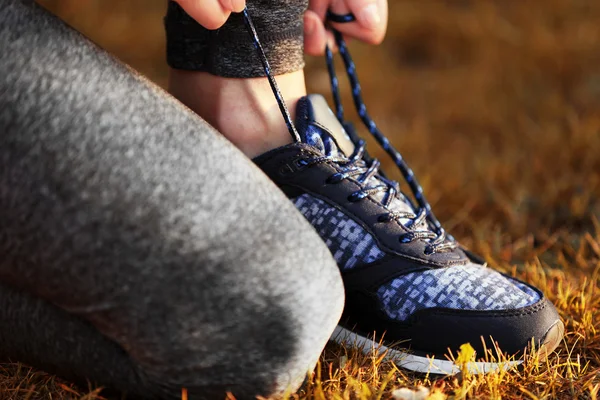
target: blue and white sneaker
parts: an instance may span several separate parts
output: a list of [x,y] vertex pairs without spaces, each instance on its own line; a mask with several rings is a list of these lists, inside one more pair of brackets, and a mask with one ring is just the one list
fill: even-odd
[[[499,349],[516,358],[507,363],[485,359],[470,366],[473,372],[483,372],[520,363],[519,357],[532,342],[542,356],[554,350],[563,338],[564,326],[555,308],[537,288],[488,268],[479,258],[463,248],[444,231],[431,210],[411,170],[370,118],[362,101],[354,66],[341,35],[336,34],[337,43],[348,71],[358,112],[368,129],[397,164],[417,200],[412,202],[400,191],[398,183],[390,180],[381,172],[379,162],[365,154],[365,143],[344,120],[330,51],[327,55],[336,105],[336,117],[321,95],[309,95],[298,102],[296,122],[291,120],[269,71],[268,64],[250,20],[246,14],[248,25],[293,138],[293,143],[270,151],[253,160],[291,200],[321,236],[340,267],[346,290],[346,304],[342,319],[332,338],[338,342],[356,343],[369,352],[375,347],[388,352],[398,365],[413,371],[446,374],[458,372],[459,367],[446,357],[449,351],[457,352],[462,344],[470,343],[481,360],[486,357],[486,349]],[[352,16],[332,16],[338,22],[350,21]]]
[[[536,288],[486,267],[480,260],[460,247],[455,241],[436,230],[428,220],[426,212],[414,206],[399,192],[397,183],[390,181],[381,174],[377,160],[364,160],[364,144],[354,145],[321,96],[311,95],[301,100],[298,106],[296,125],[301,141],[271,151],[255,159],[256,164],[283,190],[322,237],[339,265],[346,288],[346,304],[343,317],[333,336],[334,341],[356,343],[369,352],[377,342],[402,367],[419,372],[450,373],[458,371],[458,367],[445,357],[449,350],[456,352],[463,343],[470,343],[479,355],[484,355],[484,348],[493,349],[496,341],[502,351],[517,356],[533,341],[546,352],[555,350],[563,335],[563,325],[554,307]],[[498,367],[498,363],[481,362],[472,366],[473,370],[485,372]]]

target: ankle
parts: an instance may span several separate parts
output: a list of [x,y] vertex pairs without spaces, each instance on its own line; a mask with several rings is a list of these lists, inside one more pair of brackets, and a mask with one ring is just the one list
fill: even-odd
[[[218,77],[204,72],[193,72],[171,69],[169,91],[176,97],[212,125],[249,157],[254,157],[274,148],[290,143],[292,139],[270,87],[267,78],[251,78],[247,79]],[[299,71],[275,77],[293,119],[297,101],[306,94],[303,71]]]

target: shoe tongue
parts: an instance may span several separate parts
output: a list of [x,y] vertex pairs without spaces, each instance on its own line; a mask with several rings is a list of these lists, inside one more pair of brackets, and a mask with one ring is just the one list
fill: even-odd
[[300,99],[297,106],[296,126],[302,141],[318,149],[328,156],[344,156],[348,157],[354,152],[355,146],[345,131],[343,127],[329,107],[324,97],[320,95],[314,94]]
[[[327,156],[335,157],[342,156],[348,157],[355,151],[355,146],[334,114],[329,107],[324,97],[320,95],[313,94],[300,99],[297,106],[296,127],[303,143],[311,145]],[[393,211],[415,213],[415,209],[400,195],[393,199],[388,208]],[[388,185],[380,177],[376,176],[363,183],[369,187]],[[371,195],[378,201],[383,202],[387,194],[383,191]],[[427,225],[423,223],[415,229],[427,230]],[[402,218],[401,222],[406,224],[409,220]]]

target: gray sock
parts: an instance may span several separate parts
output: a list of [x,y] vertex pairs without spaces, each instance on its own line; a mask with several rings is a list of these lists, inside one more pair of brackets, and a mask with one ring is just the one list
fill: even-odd
[[[175,2],[169,1],[168,10],[165,22],[167,37],[167,60],[170,66],[176,69],[203,71],[219,76],[240,78],[259,77],[265,75],[262,65],[247,31],[241,14],[232,14],[224,26],[217,30],[207,30],[194,20]],[[301,70],[304,66],[303,41],[303,17],[308,5],[308,0],[252,0],[247,3],[248,11],[255,25],[260,39],[269,61],[273,74],[278,75]]]

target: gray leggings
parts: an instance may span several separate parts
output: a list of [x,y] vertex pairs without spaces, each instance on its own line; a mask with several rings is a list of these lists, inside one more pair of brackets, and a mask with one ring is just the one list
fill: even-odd
[[118,62],[30,1],[4,0],[0,2],[0,359],[23,362],[77,382],[89,381],[130,394],[128,398],[179,398],[182,386],[187,388],[192,398],[216,398],[231,390],[239,399],[272,394],[297,387],[315,364],[343,308],[343,287],[337,267],[323,242],[280,191],[246,158],[211,127],[157,87]]

